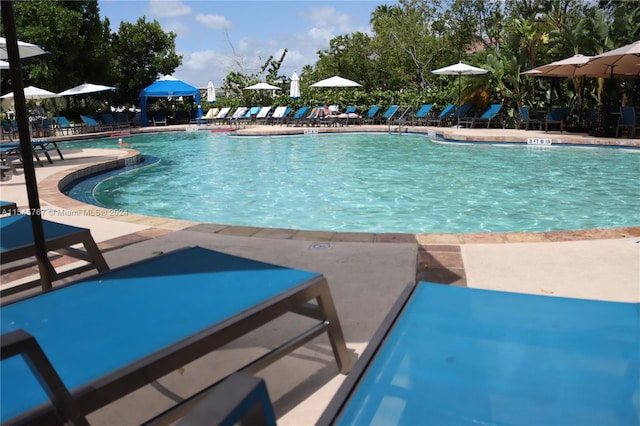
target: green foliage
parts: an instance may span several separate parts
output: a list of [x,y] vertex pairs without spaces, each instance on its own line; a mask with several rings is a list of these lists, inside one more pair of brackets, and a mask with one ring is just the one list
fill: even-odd
[[117,75],[119,89],[116,94],[115,100],[118,104],[129,103],[137,103],[140,90],[154,82],[161,75],[171,74],[181,64],[182,56],[175,54],[175,42],[176,34],[172,32],[165,33],[157,21],[147,22],[144,16],[134,24],[126,22],[121,22],[118,32],[114,34],[111,46],[112,53],[114,57],[114,68]]
[[[175,33],[165,33],[157,22],[146,22],[144,16],[135,23],[122,22],[117,33],[111,33],[108,19],[100,20],[98,2],[94,0],[31,0],[14,2],[17,32],[20,39],[44,46],[51,53],[23,62],[25,85],[32,85],[56,92],[87,82],[91,82],[118,87],[118,91],[93,95],[91,100],[70,98],[57,102],[59,108],[73,112],[85,108],[101,110],[107,106],[106,101],[117,105],[138,103],[139,92],[163,74],[171,74],[181,63],[182,57],[175,53]],[[10,81],[8,73],[2,73],[2,93],[9,91]]]
[[[78,84],[92,80],[109,83],[113,82],[109,42],[108,21],[101,21],[98,12],[97,2],[87,0],[79,1],[36,0],[14,2],[18,38],[45,46],[51,54],[34,58],[23,63],[25,85],[35,85],[53,91],[61,91]],[[9,77],[3,75],[3,88],[8,87]]]
[[[338,35],[331,40],[327,49],[317,52],[317,62],[303,67],[300,73],[302,98],[294,101],[288,97],[289,77],[281,74],[280,69],[288,51],[285,47],[279,58],[270,57],[263,61],[257,72],[232,71],[225,78],[222,88],[228,96],[217,99],[216,106],[287,105],[296,108],[302,105],[339,104],[342,108],[354,104],[363,113],[374,103],[384,107],[395,104],[417,108],[425,102],[440,106],[456,101],[460,86],[462,100],[472,102],[480,109],[491,103],[502,102],[508,110],[524,104],[539,109],[561,103],[588,106],[603,102],[640,102],[640,80],[559,79],[537,78],[520,75],[522,71],[576,54],[595,55],[640,39],[640,1],[603,0],[598,2],[582,0],[400,0],[392,5],[379,5],[371,12],[371,33],[358,32]],[[33,0],[15,2],[19,37],[46,46],[51,54],[24,62],[25,83],[59,91],[86,81],[117,86],[119,91],[96,96],[67,108],[105,108],[107,100],[114,104],[137,103],[139,91],[164,74],[171,74],[181,63],[182,58],[174,52],[176,34],[164,32],[156,21],[149,22],[143,17],[134,23],[123,22],[116,33],[110,33],[108,20],[100,20],[97,0]],[[430,71],[459,61],[489,69],[488,75],[467,77],[437,76]],[[362,83],[361,89],[338,89],[310,88],[314,81],[337,75]],[[261,80],[280,87],[281,91],[251,91],[242,89]],[[3,93],[9,77],[5,73],[2,77]]]

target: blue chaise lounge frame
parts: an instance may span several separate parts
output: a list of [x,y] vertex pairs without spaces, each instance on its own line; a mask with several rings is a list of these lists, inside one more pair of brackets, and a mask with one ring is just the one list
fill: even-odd
[[[86,415],[147,384],[168,374],[285,314],[294,313],[315,320],[311,327],[287,340],[242,368],[243,372],[253,374],[323,333],[327,333],[340,372],[346,374],[351,368],[351,360],[326,279],[322,274],[279,266],[197,247],[191,247],[154,257],[6,304],[0,308],[3,351],[19,354],[18,350],[5,347],[5,337],[17,332],[34,337],[71,396],[78,410]],[[1,414],[3,425],[24,424],[44,425],[57,424],[56,418],[63,408],[51,403],[33,376],[34,372],[19,355],[2,360]],[[201,400],[204,390],[165,413],[162,421],[174,421],[192,409]],[[36,369],[35,375],[44,374]]]
[[640,304],[577,299],[477,289],[422,282],[406,289],[319,420],[318,425],[375,423],[403,425],[482,424],[631,424],[637,422],[637,396],[640,392],[640,336],[638,332]]
[[[618,425],[637,424],[640,389],[640,304],[579,299],[468,288],[423,282],[410,286],[404,291],[315,425],[476,425],[480,424],[547,425]],[[265,423],[274,424],[265,416]]]
[[[42,219],[46,247],[47,251],[61,253],[82,261],[83,264],[73,268],[58,272],[49,261],[48,265],[53,281],[65,278],[94,269],[100,272],[110,270],[103,256],[91,234],[89,229],[64,224]],[[35,256],[35,247],[31,219],[28,215],[18,214],[0,218],[0,264],[4,265],[24,259]],[[36,287],[40,284],[40,279],[1,289],[0,295],[4,296],[17,293],[21,291]],[[82,243],[84,250],[72,247]]]

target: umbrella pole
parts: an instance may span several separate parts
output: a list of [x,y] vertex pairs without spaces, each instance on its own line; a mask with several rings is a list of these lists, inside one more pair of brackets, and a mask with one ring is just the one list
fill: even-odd
[[[461,96],[461,74],[459,74],[458,77],[459,81],[458,94],[458,108],[460,108]],[[460,128],[460,119],[459,110],[457,114],[456,112],[457,120],[457,128]]]
[[37,261],[42,289],[47,290],[52,288],[52,282],[45,242],[35,171],[32,152],[29,123],[27,113],[23,77],[20,61],[14,12],[12,0],[2,0],[0,9],[6,38],[8,59],[10,64],[10,73],[12,84],[17,121],[19,130],[20,148],[22,154],[24,176],[26,184],[35,249],[35,256]]

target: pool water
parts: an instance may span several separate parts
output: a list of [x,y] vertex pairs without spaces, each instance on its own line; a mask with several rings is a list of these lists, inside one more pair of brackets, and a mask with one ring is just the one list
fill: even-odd
[[[133,149],[162,159],[157,165],[110,177],[95,188],[94,195],[98,204],[146,215],[232,225],[349,232],[471,233],[478,232],[544,231],[635,226],[640,225],[640,151],[594,148],[508,146],[485,144],[447,144],[435,142],[422,135],[363,134],[244,137],[202,131],[130,136],[126,139]],[[114,140],[70,143],[70,147],[116,146]]]

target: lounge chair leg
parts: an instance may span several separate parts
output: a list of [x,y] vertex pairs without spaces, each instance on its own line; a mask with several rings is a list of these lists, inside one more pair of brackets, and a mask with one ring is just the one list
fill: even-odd
[[346,343],[333,301],[331,297],[327,281],[325,280],[322,284],[321,292],[317,299],[318,306],[325,316],[329,324],[327,332],[338,367],[339,371],[343,374],[348,374],[352,367],[353,362],[349,353],[346,347]]

